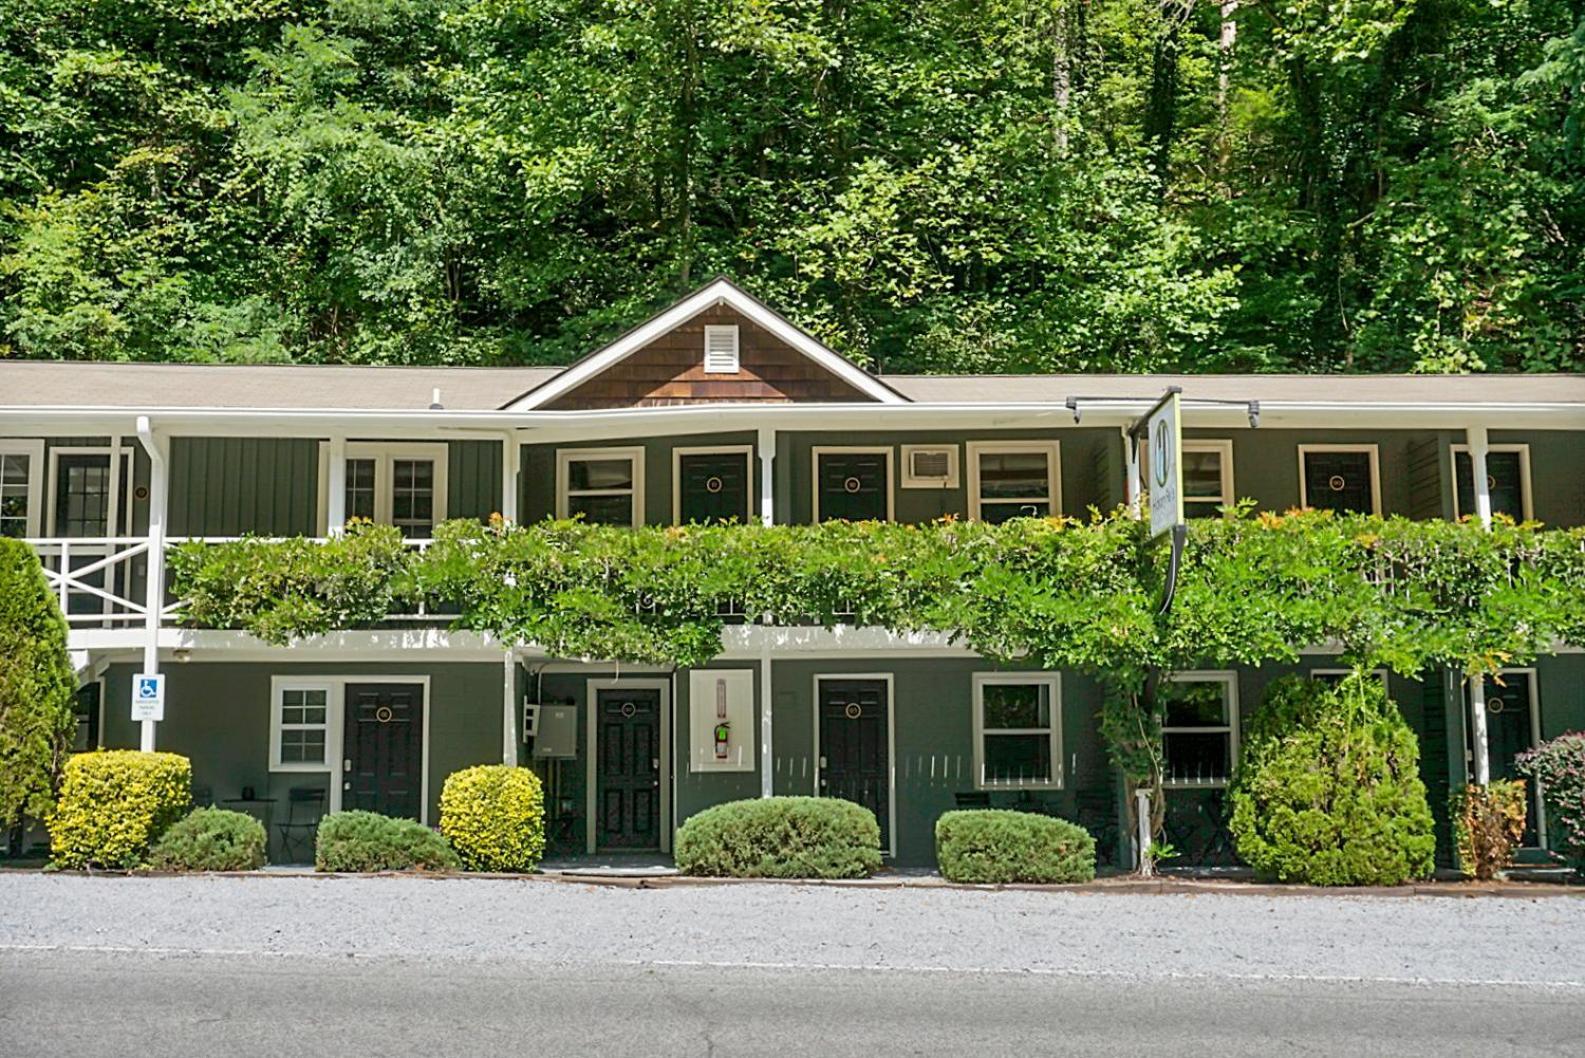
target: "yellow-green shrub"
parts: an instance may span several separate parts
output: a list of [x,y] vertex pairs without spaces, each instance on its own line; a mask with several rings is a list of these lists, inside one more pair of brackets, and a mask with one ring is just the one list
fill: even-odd
[[153,842],[188,811],[191,801],[191,766],[188,758],[175,754],[117,750],[80,754],[71,758],[65,766],[61,795],[50,829],[53,865],[63,868],[98,867],[124,870],[143,863]]
[[457,771],[446,778],[440,798],[440,830],[457,853],[466,871],[518,872],[535,870],[545,848],[544,810],[541,783],[532,770],[506,765],[484,765]]
[[1477,880],[1489,880],[1512,865],[1515,852],[1522,842],[1528,810],[1526,791],[1524,781],[1495,780],[1485,787],[1470,785],[1454,791],[1449,802],[1459,869]]

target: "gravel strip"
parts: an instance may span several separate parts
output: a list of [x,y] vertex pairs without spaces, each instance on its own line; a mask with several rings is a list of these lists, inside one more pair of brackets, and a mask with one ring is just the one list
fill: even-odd
[[938,889],[876,889],[754,884],[643,889],[501,880],[392,877],[85,877],[0,873],[0,950],[45,947],[460,958],[563,963],[682,963],[1100,973],[1134,976],[1300,977],[1465,982],[1529,982],[1585,988],[1585,900],[1408,897],[1116,894]]

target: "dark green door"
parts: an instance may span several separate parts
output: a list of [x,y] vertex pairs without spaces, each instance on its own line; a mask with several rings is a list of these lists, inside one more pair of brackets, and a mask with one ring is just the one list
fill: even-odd
[[886,681],[875,679],[833,679],[819,681],[820,795],[850,800],[874,812],[881,828],[881,849],[889,848],[889,795],[888,698]]
[[654,688],[616,689],[597,691],[597,778],[596,795],[597,847],[605,849],[658,849],[660,828],[660,692]]
[[1374,492],[1371,454],[1366,451],[1310,451],[1305,453],[1304,463],[1307,504],[1312,508],[1343,513],[1372,513],[1374,509]]
[[[1493,514],[1504,514],[1517,521],[1525,520],[1521,455],[1518,451],[1494,451],[1487,454],[1487,479]],[[1474,494],[1473,467],[1470,454],[1466,451],[1455,452],[1458,495],[1458,510],[1461,516],[1471,516],[1477,514]]]
[[[1505,673],[1501,685],[1489,678],[1486,685],[1486,717],[1489,759],[1492,779],[1497,780],[1522,779],[1515,764],[1516,755],[1534,746],[1533,709],[1533,690],[1529,673]],[[1531,789],[1524,841],[1525,846],[1538,846],[1537,803]]]
[[750,481],[748,454],[743,452],[682,454],[678,458],[679,486],[679,522],[685,524],[695,522],[748,521]]
[[350,684],[346,687],[342,808],[366,810],[394,817],[420,819],[422,788],[422,746],[424,687],[418,684]]
[[828,452],[818,454],[816,470],[819,496],[819,521],[839,520],[888,520],[889,466],[891,460],[888,452]]

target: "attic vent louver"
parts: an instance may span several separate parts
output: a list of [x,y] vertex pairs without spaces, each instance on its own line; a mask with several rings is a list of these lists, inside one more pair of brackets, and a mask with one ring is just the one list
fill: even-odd
[[740,371],[739,350],[739,328],[735,325],[707,325],[704,329],[704,347],[703,370],[710,374],[736,374]]

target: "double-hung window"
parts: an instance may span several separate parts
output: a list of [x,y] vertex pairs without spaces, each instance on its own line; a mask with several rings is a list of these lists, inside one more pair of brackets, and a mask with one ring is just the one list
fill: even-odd
[[278,678],[274,681],[271,732],[271,769],[279,771],[324,771],[330,769],[329,747],[332,690],[329,682]]
[[977,673],[973,679],[974,721],[974,765],[977,788],[1058,789],[1063,785],[1060,701],[1060,677],[1054,673]]
[[1015,517],[1046,517],[1061,512],[1059,444],[1054,441],[1007,441],[1003,442],[969,442],[967,446],[969,517],[987,522],[1000,523]]
[[1186,517],[1215,517],[1223,507],[1234,503],[1232,442],[1228,440],[1185,440],[1182,446],[1183,501]]
[[0,440],[0,537],[24,538],[41,536],[43,446],[42,441]]
[[[1503,514],[1519,522],[1531,519],[1531,499],[1529,446],[1524,444],[1490,445],[1486,458],[1487,484],[1493,514]],[[1453,445],[1452,452],[1456,487],[1454,491],[1455,519],[1477,514],[1475,496],[1472,458],[1467,445]]]
[[[347,520],[360,519],[397,527],[407,539],[428,539],[436,526],[447,517],[447,447],[444,443],[394,444],[358,442],[345,445],[345,512]],[[328,483],[328,460],[323,468]]]
[[1228,672],[1185,672],[1176,674],[1159,684],[1157,693],[1164,699],[1165,712],[1163,725],[1164,779],[1168,786],[1222,786],[1230,778],[1237,755],[1237,734],[1238,712],[1235,674]]
[[644,524],[644,450],[638,447],[595,449],[565,449],[557,451],[557,516],[561,518],[580,516],[588,523],[637,527]]

